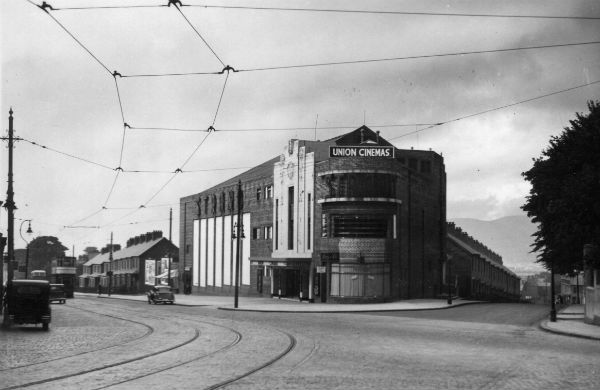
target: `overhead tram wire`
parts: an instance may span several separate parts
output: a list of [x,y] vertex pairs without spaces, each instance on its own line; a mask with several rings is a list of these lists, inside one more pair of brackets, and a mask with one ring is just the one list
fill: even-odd
[[[381,15],[414,16],[433,16],[456,17],[498,18],[550,19],[555,19],[596,20],[600,19],[600,17],[588,16],[544,15],[495,14],[471,13],[424,12],[402,11],[365,10],[343,9],[296,8],[276,7],[240,6],[212,5],[208,4],[180,4],[184,7],[190,7],[210,9],[226,9],[235,10],[268,11],[297,12],[326,13],[370,14]],[[97,6],[75,7],[62,7],[53,9],[56,11],[70,11],[85,10],[108,9],[158,8],[169,6],[167,5],[118,5],[114,6]]]
[[226,67],[225,63],[220,58],[210,45],[204,38],[200,33],[189,20],[185,15],[177,4],[177,3],[182,4],[178,1],[174,1],[170,0],[169,3],[169,8],[171,4],[173,4],[175,9],[178,11],[188,24],[195,32],[198,36],[204,43],[222,65],[224,67]]
[[81,223],[98,214],[104,210],[104,208],[100,208],[100,209],[90,214],[85,217],[78,220],[68,225],[77,225]]
[[459,117],[449,120],[430,125],[430,126],[407,133],[392,138],[388,138],[389,142],[390,141],[401,138],[421,132],[432,128],[441,126],[450,123],[481,115],[506,108],[511,107],[533,101],[559,94],[571,91],[600,83],[600,80],[596,80],[591,82],[549,93],[530,98],[509,104],[489,109],[475,113]]
[[506,52],[528,50],[552,48],[587,45],[600,44],[600,41],[590,41],[588,42],[583,42],[559,44],[530,46],[513,48],[481,50],[436,54],[409,56],[359,60],[340,61],[319,63],[275,66],[243,69],[238,69],[237,72],[250,72],[274,70],[296,69],[303,68],[328,66],[360,64],[406,60],[433,58],[479,54],[485,54]]
[[[218,132],[242,132],[265,131],[302,131],[304,130],[309,131],[314,131],[316,127],[291,127],[269,128],[249,128],[227,129],[218,129]],[[129,130],[167,131],[190,132],[207,132],[210,130],[204,129],[187,129],[163,127],[137,127],[131,126]],[[413,124],[393,124],[373,125],[369,125],[370,128],[382,128],[403,127],[426,126],[433,124],[431,123],[417,123]],[[337,130],[353,128],[356,127],[353,125],[346,126],[327,126],[317,127],[317,130]]]
[[[54,11],[55,9],[50,5],[45,2],[40,6],[36,4],[29,0],[26,0],[30,3],[36,6],[41,9],[48,15],[73,39],[113,77],[115,81],[115,85],[117,86],[117,94],[119,98],[119,102],[121,109],[121,113],[124,124],[124,119],[121,101],[117,83],[116,80],[116,76],[119,72],[111,72],[109,68],[101,61],[73,34],[57,19],[53,16],[49,10]],[[111,187],[105,202],[104,207],[107,204],[114,190],[120,171],[119,172],[120,166],[119,166]],[[120,160],[122,159],[122,155],[124,142],[124,133],[121,146],[121,153]]]
[[47,10],[49,9],[53,10],[53,8],[44,2],[42,6],[36,4],[29,0],[25,0],[41,9],[48,15],[76,42],[100,65],[110,74],[112,75],[112,73],[106,65],[97,57],[73,34],[57,19]]
[[52,9],[55,11],[73,11],[90,10],[94,10],[123,9],[132,9],[155,8],[159,8],[166,7],[166,5],[121,5],[119,6],[99,6],[77,7],[62,7]]
[[[191,159],[211,134],[215,131],[214,127],[217,118],[224,94],[226,88],[230,70],[236,71],[232,67],[226,66],[222,73],[226,72],[226,76],[213,119],[212,124],[208,129],[209,130],[206,135],[180,167],[175,170],[172,175],[150,198],[143,204],[131,212],[108,224],[102,227],[114,226],[115,223],[132,215],[141,209],[144,208],[164,190],[175,178],[178,174],[183,172],[182,169],[188,164]],[[114,182],[113,187],[114,189]]]
[[76,156],[72,154],[61,151],[48,146],[42,145],[36,142],[20,137],[19,140],[24,141],[34,146],[50,151],[57,153],[64,156],[72,158],[91,164],[101,167],[106,169],[113,170],[113,168],[101,163],[95,162],[88,159]]
[[[600,41],[589,41],[585,42],[580,42],[532,46],[498,49],[480,50],[460,52],[430,54],[410,56],[378,58],[359,60],[338,61],[307,64],[298,64],[241,69],[234,70],[234,72],[250,72],[291,69],[310,68],[326,66],[348,65],[397,61],[460,56],[478,54],[486,54],[528,50],[555,48],[588,45],[599,44]],[[231,68],[226,66],[224,70],[212,72],[191,72],[169,73],[145,74],[119,75],[123,78],[164,77],[174,77],[204,75],[215,75],[222,74],[225,69]],[[310,129],[314,130],[314,126]]]
[[183,171],[183,173],[191,173],[204,172],[219,171],[234,170],[249,169],[254,168],[251,166],[248,166],[244,167],[237,167],[219,168],[203,169],[191,170]]
[[215,112],[211,126],[207,130],[207,134],[194,150],[180,166],[175,173],[182,170],[189,162],[198,150],[203,144],[211,133],[215,131],[214,127],[220,108],[229,76],[229,71],[227,71],[226,76]]
[[103,207],[106,208],[106,206],[108,203],[116,185],[116,183],[120,174],[121,171],[120,170],[116,170],[116,173],[110,189],[104,203]]
[[263,7],[255,6],[237,6],[215,5],[200,5],[190,4],[185,6],[191,7],[227,9],[237,10],[268,11],[301,12],[362,14],[388,15],[409,16],[433,16],[456,17],[500,18],[514,18],[537,19],[564,19],[587,20],[598,20],[600,17],[586,16],[539,15],[498,14],[459,13],[423,12],[399,11],[360,10],[344,9],[330,9],[308,8]]
[[121,167],[123,158],[126,130],[128,126],[125,120],[123,106],[120,94],[119,86],[117,80],[117,76],[121,76],[117,71],[113,72],[113,76],[117,94],[120,111],[122,120],[123,128],[122,136],[120,153],[119,158],[119,162],[118,166]]
[[123,75],[120,77],[125,78],[131,78],[154,77],[167,77],[184,76],[207,75],[217,75],[221,74],[221,72],[215,71],[211,72],[198,72],[176,73],[169,73],[147,74],[139,74]]
[[[68,153],[58,150],[48,146],[42,145],[36,142],[20,137],[19,140],[48,151],[50,151],[58,154],[101,167],[105,169],[113,171],[117,170],[117,169],[104,164],[93,161]],[[252,167],[223,167],[221,168],[215,168],[192,170],[182,170],[178,173],[195,173],[199,172],[220,171],[228,170],[247,169]],[[120,172],[125,173],[153,173],[162,174],[173,173],[173,171],[151,170],[133,170],[119,169]]]

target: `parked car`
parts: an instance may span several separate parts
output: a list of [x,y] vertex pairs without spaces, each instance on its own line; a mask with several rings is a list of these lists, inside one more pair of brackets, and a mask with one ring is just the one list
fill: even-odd
[[48,331],[51,320],[50,295],[50,282],[42,280],[12,280],[7,283],[3,299],[4,310],[3,325],[10,326],[13,324],[36,324],[41,323],[44,330]]
[[66,303],[66,293],[65,286],[62,284],[50,284],[50,302],[58,302],[62,304]]
[[171,287],[167,286],[153,286],[152,289],[147,292],[148,304],[166,303],[173,304],[175,300],[174,294],[173,293]]

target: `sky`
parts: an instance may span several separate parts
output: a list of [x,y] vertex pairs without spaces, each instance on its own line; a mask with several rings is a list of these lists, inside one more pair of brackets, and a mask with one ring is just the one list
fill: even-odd
[[[169,234],[169,209],[173,209],[172,240],[179,243],[179,199],[208,188],[282,153],[288,139],[327,139],[367,124],[399,148],[431,149],[445,156],[448,217],[490,220],[523,213],[520,209],[530,188],[521,175],[578,112],[586,113],[588,100],[600,98],[600,52],[598,43],[520,50],[503,49],[595,42],[600,41],[600,20],[580,17],[600,17],[600,4],[597,0],[562,1],[241,1],[183,0],[184,7],[167,6],[168,0],[110,1],[51,0],[47,13],[35,5],[41,1],[3,0],[0,4],[2,30],[1,57],[2,82],[0,115],[4,132],[8,129],[8,111],[13,108],[15,136],[23,138],[14,149],[15,248],[25,247],[25,241],[40,235],[54,235],[77,256],[88,246],[103,247],[112,240],[124,246],[128,238],[157,229]],[[377,11],[385,12],[327,12],[255,9],[259,7]],[[7,175],[8,152],[3,140],[0,175]],[[0,211],[0,232],[7,235],[6,209]],[[108,7],[116,5],[136,6],[129,8],[66,9],[72,7]],[[29,218],[34,234],[25,234]],[[0,191],[5,195],[7,183],[2,180]],[[483,14],[521,17],[474,16]],[[538,16],[562,16],[568,18],[542,18]],[[236,70],[219,73],[228,66]]]

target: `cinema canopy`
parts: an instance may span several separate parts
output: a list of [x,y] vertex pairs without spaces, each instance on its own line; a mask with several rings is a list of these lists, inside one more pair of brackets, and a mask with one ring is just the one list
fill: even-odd
[[[180,199],[180,260],[187,291],[196,294],[234,294],[235,261],[239,258],[240,272],[240,295],[284,297],[320,302],[376,302],[406,299],[435,297],[443,292],[442,276],[445,263],[446,175],[442,156],[432,151],[398,149],[365,125],[353,131],[325,141],[289,140],[281,155],[209,189]],[[243,210],[238,214],[237,191],[240,182],[243,195]],[[237,224],[243,227],[238,256]]]

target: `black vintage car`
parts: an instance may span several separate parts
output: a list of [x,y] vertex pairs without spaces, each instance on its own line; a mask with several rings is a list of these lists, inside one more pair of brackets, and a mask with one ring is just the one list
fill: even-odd
[[56,302],[64,304],[66,301],[67,294],[66,293],[65,286],[62,284],[50,284],[50,302]]
[[153,286],[152,289],[147,292],[148,304],[155,303],[153,304],[161,303],[166,303],[173,304],[175,300],[174,294],[169,286]]
[[10,326],[13,324],[36,324],[41,323],[44,330],[48,331],[51,320],[50,295],[50,282],[42,280],[12,280],[7,283],[3,299],[4,310],[3,325]]

